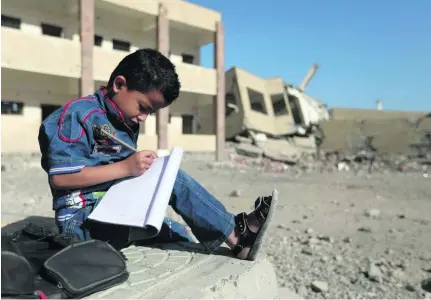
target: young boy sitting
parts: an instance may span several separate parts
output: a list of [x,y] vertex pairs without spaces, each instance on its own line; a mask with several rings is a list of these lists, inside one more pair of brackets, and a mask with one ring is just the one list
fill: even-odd
[[[107,136],[100,133],[100,127],[136,149],[139,132],[139,123],[145,121],[147,116],[169,105],[179,96],[180,84],[174,65],[167,58],[157,51],[149,49],[140,49],[124,58],[113,71],[106,87],[102,87],[91,95],[70,101],[47,117],[41,125],[39,133],[39,142],[42,155],[42,167],[48,174],[53,200],[56,222],[60,232],[76,236],[82,240],[95,238],[110,241],[118,237],[120,232],[127,245],[130,241],[130,228],[120,231],[110,230],[107,224],[88,225],[87,218],[109,188],[118,179],[143,174],[157,157],[154,151],[140,151],[135,153]],[[254,260],[259,251],[262,239],[271,220],[275,207],[276,196],[258,197],[255,203],[255,210],[248,214],[244,213],[234,215],[226,211],[225,207],[189,175],[180,169],[177,176],[169,204],[185,221],[201,244],[211,253],[225,243],[233,250],[234,255],[241,259]],[[117,199],[126,205],[128,199]]]

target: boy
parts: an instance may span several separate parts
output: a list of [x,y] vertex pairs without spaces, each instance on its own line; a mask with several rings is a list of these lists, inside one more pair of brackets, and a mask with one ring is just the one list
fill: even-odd
[[[142,151],[135,153],[106,136],[98,134],[97,127],[105,129],[121,140],[136,148],[139,131],[139,123],[145,121],[148,115],[171,104],[179,96],[180,84],[173,64],[159,52],[149,49],[140,49],[124,58],[113,71],[106,87],[102,87],[92,95],[70,101],[46,118],[39,130],[39,142],[42,155],[42,167],[47,172],[52,193],[57,226],[61,232],[74,235],[83,240],[94,238],[111,241],[122,237],[125,245],[133,241],[130,236],[131,229],[124,226],[115,231],[106,224],[92,224],[87,218],[109,188],[117,179],[144,174],[157,156],[153,151]],[[260,247],[260,243],[274,212],[276,197],[259,197],[255,204],[255,210],[249,214],[243,213],[236,215],[227,212],[225,207],[184,171],[179,170],[169,204],[183,218],[199,241],[210,253],[216,250],[225,242],[239,259],[254,260]],[[126,205],[128,199],[117,199]]]

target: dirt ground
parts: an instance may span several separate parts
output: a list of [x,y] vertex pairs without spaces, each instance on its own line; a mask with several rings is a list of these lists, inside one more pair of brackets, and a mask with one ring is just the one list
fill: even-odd
[[[205,159],[191,155],[182,162],[182,168],[194,177],[234,213],[250,210],[257,196],[271,193],[273,188],[277,188],[280,197],[275,226],[268,241],[267,253],[277,272],[279,286],[292,288],[305,298],[431,298],[431,283],[425,284],[425,280],[431,277],[431,178],[419,173],[395,173],[358,175],[348,172],[315,172],[292,175],[293,173],[270,173],[262,172],[253,167],[219,166],[210,163]],[[40,167],[39,156],[2,155],[1,189],[2,225],[32,215],[54,216],[51,210],[51,198],[46,176]]]

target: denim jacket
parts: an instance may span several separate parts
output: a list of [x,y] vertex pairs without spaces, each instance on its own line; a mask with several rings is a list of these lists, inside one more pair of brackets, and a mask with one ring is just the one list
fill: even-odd
[[[47,117],[42,124],[39,131],[39,143],[42,156],[41,163],[43,168],[48,175],[63,174],[70,174],[80,172],[84,167],[104,165],[120,161],[131,155],[133,151],[105,135],[101,136],[98,132],[97,127],[102,128],[136,149],[139,132],[139,125],[132,127],[125,124],[123,116],[113,101],[106,97],[106,89],[102,87],[92,95],[70,101]],[[82,240],[87,240],[91,238],[89,231],[83,224],[91,212],[115,181],[81,189],[65,190],[57,189],[50,185],[53,198],[53,209],[56,215],[55,219],[60,232],[71,234]],[[164,223],[158,236],[149,240],[153,242],[183,240],[192,240],[184,226],[165,217]],[[115,226],[111,226],[107,231],[111,229],[116,230]],[[127,201],[127,199],[119,199],[119,201]],[[139,235],[139,230],[135,230],[135,232]],[[115,231],[110,234],[116,235]],[[125,231],[120,229],[119,233]]]
[[[139,124],[133,128],[125,124],[123,116],[113,101],[106,97],[106,89],[102,87],[93,94],[70,101],[47,117],[40,126],[38,139],[42,156],[41,163],[43,168],[48,175],[79,173],[84,167],[104,165],[119,161],[131,155],[133,151],[105,135],[101,135],[96,127],[102,128],[136,149],[139,130]],[[107,182],[94,186],[80,189],[66,190],[57,189],[50,185],[53,198],[53,209],[56,213],[56,221],[61,231],[76,231],[91,212],[95,204],[99,201],[114,182]],[[80,232],[79,237],[85,239]]]

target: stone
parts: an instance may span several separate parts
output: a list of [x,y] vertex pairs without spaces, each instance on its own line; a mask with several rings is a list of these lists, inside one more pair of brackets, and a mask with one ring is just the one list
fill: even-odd
[[229,195],[231,197],[241,197],[241,190],[235,189],[237,190],[233,190]]
[[251,138],[241,136],[237,135],[236,137],[235,135],[235,140],[240,143],[251,144],[253,143],[253,139]]
[[314,232],[315,231],[311,228],[307,228],[305,232],[308,234],[313,234]]
[[306,286],[302,285],[300,285],[296,290],[297,293],[301,296],[305,298],[305,297],[308,293],[308,290]]
[[329,261],[329,257],[327,256],[322,256],[320,259],[321,262],[325,263]]
[[374,218],[376,218],[380,216],[380,210],[378,209],[373,208],[371,209],[367,209],[364,211],[364,215],[367,217]]
[[343,260],[342,256],[338,255],[335,255],[334,257],[334,261],[335,260],[339,262]]
[[2,164],[1,167],[1,172],[5,172],[6,170],[6,166]]
[[425,266],[424,265],[421,269],[425,272],[431,273],[431,264]]
[[313,253],[312,249],[308,247],[309,248],[303,248],[301,252],[302,253],[308,255],[313,255]]
[[347,243],[351,243],[352,241],[353,240],[349,237],[345,237],[343,240],[343,242]]
[[407,291],[414,292],[417,290],[415,286],[413,284],[409,283],[407,284],[406,284],[405,288]]
[[240,155],[243,155],[248,157],[257,158],[261,157],[263,153],[263,150],[260,148],[256,146],[249,144],[241,143],[243,144],[240,144],[235,148],[237,153]]
[[372,263],[369,266],[367,273],[368,278],[372,281],[379,282],[380,284],[383,280],[383,275],[379,267]]
[[363,226],[359,228],[358,227],[358,231],[363,232],[370,233],[372,232],[372,228],[368,226]]
[[332,243],[334,243],[334,239],[332,237],[328,236],[321,236],[320,239],[327,242]]
[[394,270],[390,270],[387,275],[393,279],[393,281],[398,281],[404,279],[405,275],[403,271],[400,269],[396,269]]
[[323,281],[313,281],[310,286],[311,286],[311,289],[315,292],[327,292],[329,290],[329,286],[327,282]]
[[430,278],[423,280],[421,283],[421,287],[425,292],[430,293],[431,293],[431,278]]
[[391,249],[386,249],[385,252],[386,254],[390,255],[394,254],[394,251]]
[[279,224],[278,223],[277,228],[285,230],[290,231],[290,228],[285,224]]

